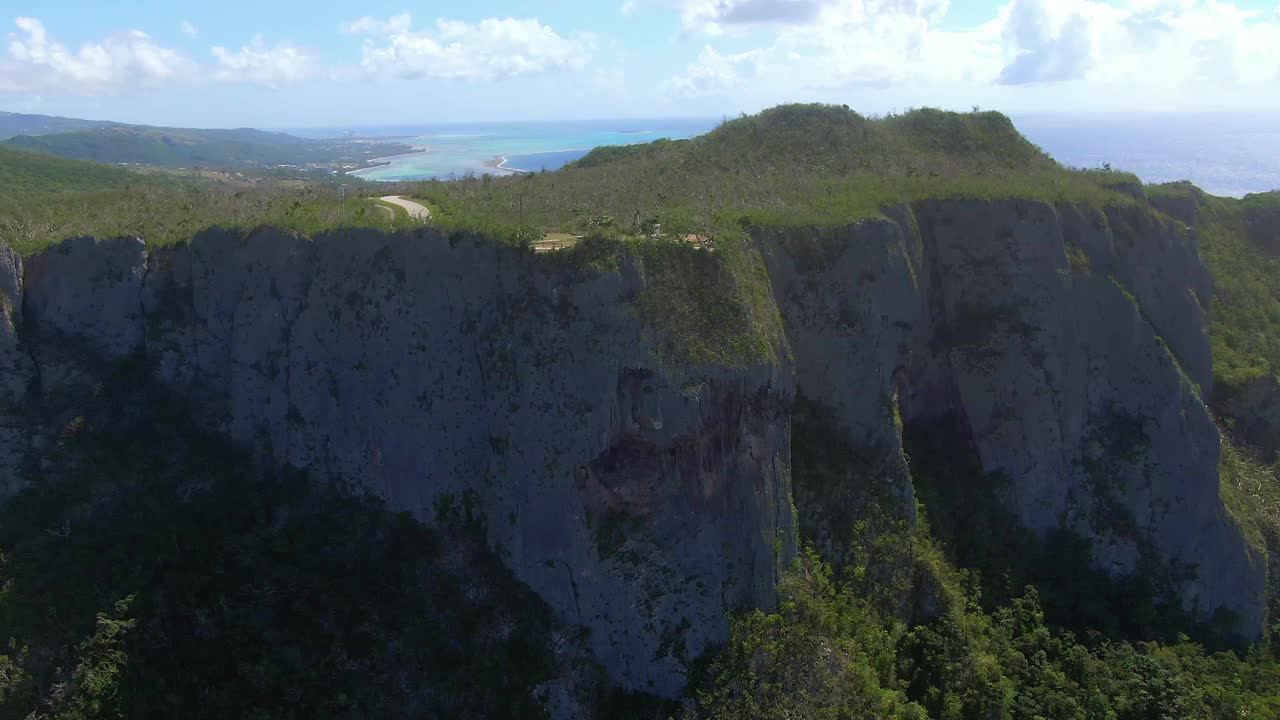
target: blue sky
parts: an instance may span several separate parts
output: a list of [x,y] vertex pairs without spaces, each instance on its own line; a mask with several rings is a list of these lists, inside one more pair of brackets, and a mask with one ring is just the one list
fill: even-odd
[[171,125],[287,127],[503,120],[734,115],[789,101],[840,102],[871,113],[924,105],[967,109],[974,105],[1012,112],[1280,109],[1280,0],[604,0],[462,2],[383,0],[294,3],[235,0],[195,4],[158,1],[7,0],[0,12],[0,109]]

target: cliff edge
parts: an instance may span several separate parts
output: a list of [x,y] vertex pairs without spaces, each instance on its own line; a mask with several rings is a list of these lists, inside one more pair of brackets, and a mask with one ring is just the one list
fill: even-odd
[[[1093,567],[1117,580],[1158,569],[1172,600],[1201,622],[1226,612],[1235,635],[1255,639],[1263,626],[1265,568],[1218,499],[1220,437],[1202,398],[1213,382],[1204,306],[1213,291],[1192,232],[1138,202],[1098,208],[1030,200],[933,200],[904,205],[842,228],[756,228],[750,237],[706,249],[653,241],[593,243],[547,257],[466,234],[334,232],[313,239],[266,228],[248,234],[209,229],[181,246],[148,249],[139,239],[72,239],[25,260],[0,254],[0,295],[9,310],[0,321],[0,458],[10,493],[39,475],[51,432],[74,417],[74,396],[99,382],[110,363],[137,362],[205,428],[247,449],[264,466],[302,469],[315,481],[360,487],[425,521],[464,518],[481,530],[496,553],[565,623],[587,629],[589,648],[619,687],[672,698],[682,692],[695,659],[728,637],[728,609],[771,606],[776,582],[795,553],[798,530],[837,560],[849,552],[847,527],[868,497],[886,498],[899,516],[914,522],[920,463],[912,439],[934,439],[975,463],[984,483],[949,489],[958,496],[984,494],[1037,537],[1064,530],[1087,541]],[[861,464],[840,483],[792,485],[792,410],[798,394],[826,408]]]

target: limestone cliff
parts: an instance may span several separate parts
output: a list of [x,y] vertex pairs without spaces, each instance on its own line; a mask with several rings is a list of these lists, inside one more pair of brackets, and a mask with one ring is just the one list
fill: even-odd
[[[831,406],[870,468],[865,480],[910,498],[895,413],[907,424],[953,435],[947,444],[977,458],[982,473],[1005,480],[1000,500],[1023,526],[1040,534],[1064,528],[1091,540],[1095,566],[1118,578],[1156,564],[1178,575],[1183,607],[1205,619],[1220,607],[1236,614],[1238,632],[1255,637],[1261,630],[1265,608],[1262,559],[1229,518],[1218,496],[1219,435],[1200,394],[1213,381],[1201,299],[1210,297],[1211,285],[1191,233],[1140,206],[1117,206],[1103,211],[1025,201],[939,201],[922,203],[833,233],[765,234],[778,298],[795,351],[798,390]],[[856,497],[867,490],[796,485],[803,526],[822,544],[840,531],[830,525],[833,499]]]
[[656,365],[646,329],[629,302],[646,289],[645,268],[628,255],[614,271],[594,273],[551,270],[528,253],[471,238],[452,240],[435,232],[387,237],[337,233],[310,240],[269,230],[251,235],[209,230],[184,246],[147,251],[138,240],[74,240],[30,259],[26,305],[33,351],[48,364],[43,392],[55,392],[67,338],[77,338],[107,357],[142,356],[157,380],[185,400],[204,425],[253,450],[262,462],[305,469],[315,478],[360,485],[428,521],[442,512],[474,516],[506,563],[568,623],[589,629],[591,649],[616,682],[629,689],[673,696],[685,686],[688,664],[728,634],[727,608],[770,605],[775,581],[795,546],[789,480],[790,369],[784,362],[743,368]]
[[8,247],[0,246],[0,496],[8,496],[17,490],[21,465],[25,459],[27,443],[26,421],[22,407],[33,374],[30,359],[20,342],[18,335],[23,304],[22,259]]
[[[619,245],[598,263],[572,264],[464,235],[334,232],[312,240],[268,229],[249,234],[210,230],[177,247],[149,249],[138,240],[71,240],[26,260],[0,254],[0,295],[12,310],[0,322],[0,462],[10,490],[39,467],[42,434],[29,421],[66,422],[52,411],[101,380],[95,364],[143,361],[155,382],[183,401],[201,425],[249,449],[262,465],[302,468],[314,478],[363,487],[427,521],[444,514],[480,522],[496,553],[568,624],[587,628],[592,652],[620,687],[671,697],[684,688],[693,659],[728,636],[727,609],[771,605],[776,579],[795,549],[796,519],[822,547],[838,556],[844,525],[869,494],[886,498],[908,520],[916,510],[902,428],[947,428],[950,442],[1005,484],[996,499],[1034,533],[1066,528],[1091,541],[1095,566],[1119,578],[1154,563],[1177,569],[1180,602],[1203,619],[1221,608],[1235,613],[1237,633],[1253,638],[1263,626],[1263,567],[1218,500],[1219,436],[1201,398],[1212,382],[1203,306],[1212,290],[1192,233],[1138,201],[1099,210],[1023,200],[920,202],[841,229],[756,230],[752,240],[788,335],[748,362],[681,359],[678,336],[665,336],[642,311],[657,276],[641,254]],[[791,488],[791,413],[797,392],[828,408],[860,460],[858,473],[834,487],[803,486]]]

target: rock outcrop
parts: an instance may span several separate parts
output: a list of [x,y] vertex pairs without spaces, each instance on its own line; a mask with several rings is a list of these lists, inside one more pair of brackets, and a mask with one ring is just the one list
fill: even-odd
[[949,413],[958,418],[986,473],[999,473],[1009,481],[1006,502],[1024,526],[1040,532],[1063,527],[1091,540],[1095,565],[1116,577],[1129,575],[1145,560],[1191,576],[1179,589],[1184,607],[1203,619],[1222,607],[1235,613],[1239,633],[1256,638],[1265,619],[1264,574],[1261,558],[1227,514],[1219,497],[1220,437],[1196,385],[1210,383],[1207,341],[1197,297],[1207,297],[1208,274],[1189,242],[1137,209],[1114,209],[1108,222],[1083,233],[1072,209],[1031,202],[926,203],[916,213],[926,249],[921,285],[927,287],[930,312],[911,362],[902,412],[909,422]]
[[7,497],[18,489],[21,467],[25,460],[29,440],[25,415],[22,409],[33,377],[32,363],[18,336],[18,328],[22,320],[23,295],[21,258],[7,246],[0,245],[0,497]]
[[267,230],[249,237],[215,230],[202,233],[187,245],[145,252],[137,241],[71,241],[32,258],[26,303],[37,357],[73,334],[107,357],[143,356],[158,381],[185,400],[203,425],[252,450],[262,462],[305,469],[316,478],[358,485],[427,521],[445,512],[483,524],[491,544],[519,578],[545,599],[564,622],[588,628],[592,651],[616,683],[628,689],[672,696],[684,688],[689,664],[710,646],[728,638],[728,608],[769,606],[780,571],[795,549],[789,482],[789,411],[793,390],[790,367],[657,367],[643,325],[628,302],[645,288],[644,269],[625,256],[618,271],[588,274],[542,270],[531,254],[473,239],[451,240],[435,232],[393,236],[337,233],[311,240]]
[[1155,561],[1186,574],[1177,591],[1184,607],[1204,618],[1220,608],[1235,613],[1238,633],[1254,638],[1262,628],[1264,569],[1218,500],[1219,435],[1201,399],[1213,381],[1203,311],[1212,286],[1189,232],[1137,203],[1096,210],[1039,202],[928,201],[836,230],[755,232],[790,343],[753,365],[701,365],[658,356],[653,333],[635,309],[651,278],[642,261],[622,250],[612,270],[571,267],[473,237],[344,231],[307,239],[280,232],[204,231],[186,245],[148,250],[138,240],[71,240],[29,259],[25,271],[13,253],[0,254],[0,296],[9,310],[0,321],[0,465],[13,488],[31,437],[23,437],[22,413],[51,397],[79,392],[102,361],[137,360],[206,427],[249,449],[263,465],[303,468],[314,478],[366,489],[427,521],[445,514],[479,523],[499,556],[568,623],[589,629],[589,645],[614,682],[627,689],[674,697],[684,687],[692,660],[727,637],[729,608],[771,605],[776,581],[795,548],[789,415],[797,392],[826,407],[863,462],[857,487],[798,487],[794,497],[805,529],[833,553],[851,505],[874,493],[910,520],[916,509],[901,428],[947,418],[958,446],[1007,486],[998,500],[1035,533],[1065,528],[1090,540],[1096,566],[1119,577]]
[[954,432],[947,443],[976,458],[983,473],[1006,481],[1001,501],[1023,526],[1040,534],[1063,528],[1090,540],[1096,567],[1118,578],[1157,565],[1188,579],[1178,588],[1184,608],[1205,619],[1220,607],[1235,613],[1237,632],[1255,638],[1265,621],[1264,574],[1261,557],[1227,515],[1218,495],[1220,437],[1201,396],[1212,384],[1212,367],[1202,302],[1213,290],[1192,233],[1138,206],[1115,206],[1104,211],[1026,201],[936,201],[828,233],[761,234],[795,356],[798,391],[831,407],[867,468],[865,488],[796,488],[803,526],[822,546],[839,533],[829,523],[848,520],[832,509],[832,500],[852,498],[880,485],[910,499],[896,412],[904,423]]
[[917,274],[923,251],[908,208],[894,213],[898,220],[869,221],[833,233],[814,230],[757,233],[795,356],[797,391],[829,409],[847,437],[856,466],[850,486],[798,484],[794,487],[802,528],[827,556],[839,559],[846,553],[839,539],[870,501],[885,505],[904,518],[915,520],[915,499],[897,417],[897,387],[911,351],[912,339],[924,309]]

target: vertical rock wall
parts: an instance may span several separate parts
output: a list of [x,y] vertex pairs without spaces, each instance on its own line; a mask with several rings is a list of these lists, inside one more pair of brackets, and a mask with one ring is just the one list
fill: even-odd
[[822,546],[838,535],[836,503],[878,487],[895,487],[903,499],[911,497],[910,481],[897,469],[903,462],[896,408],[907,423],[950,428],[946,444],[976,458],[984,474],[1004,478],[1006,489],[999,499],[1024,527],[1041,534],[1063,527],[1091,540],[1095,566],[1119,578],[1155,562],[1190,577],[1179,589],[1183,606],[1206,620],[1219,607],[1234,612],[1241,635],[1256,637],[1264,621],[1264,572],[1260,557],[1227,514],[1218,495],[1219,435],[1202,398],[1213,379],[1202,302],[1211,296],[1211,283],[1190,232],[1139,206],[1122,205],[1096,210],[1027,201],[928,201],[833,232],[763,234],[777,297],[795,354],[798,392],[831,408],[859,457],[870,458],[858,488],[809,488],[798,482],[797,499],[806,528]]
[[207,230],[186,245],[147,251],[138,240],[71,240],[22,262],[6,249],[0,261],[0,465],[10,492],[35,455],[22,413],[92,387],[96,366],[122,359],[141,361],[207,427],[251,449],[262,464],[305,468],[315,477],[369,490],[426,520],[445,512],[482,522],[492,547],[565,621],[588,629],[591,649],[621,687],[671,696],[681,692],[692,660],[728,635],[727,608],[771,605],[774,584],[794,548],[789,419],[796,390],[827,408],[865,464],[856,487],[799,488],[796,505],[818,543],[834,548],[848,509],[871,490],[913,518],[913,493],[900,425],[950,417],[957,444],[987,472],[1009,481],[1000,500],[1032,531],[1067,528],[1091,540],[1097,567],[1123,577],[1149,558],[1190,571],[1180,600],[1203,618],[1220,608],[1236,612],[1240,634],[1256,636],[1263,623],[1263,567],[1218,499],[1219,437],[1201,398],[1212,380],[1202,306],[1211,288],[1192,239],[1175,224],[1137,205],[1094,210],[1027,201],[930,201],[838,230],[757,233],[795,358],[741,368],[657,362],[651,338],[632,301],[648,287],[644,265],[624,253],[614,271],[585,273],[476,239],[344,232],[309,240],[267,229],[251,235]]
[[547,271],[529,254],[477,240],[451,241],[436,233],[387,237],[354,231],[308,240],[266,229],[252,236],[209,230],[186,245],[145,253],[136,241],[73,241],[32,258],[27,300],[38,355],[75,337],[106,357],[141,356],[161,382],[189,404],[204,425],[255,451],[263,463],[304,468],[315,477],[363,487],[426,520],[441,512],[469,514],[484,525],[491,543],[511,567],[569,623],[586,627],[594,654],[622,687],[670,696],[683,690],[689,664],[708,647],[727,639],[727,609],[770,605],[782,566],[795,550],[789,482],[789,409],[793,393],[790,367],[656,367],[644,327],[628,301],[645,288],[644,269],[625,256],[619,271],[594,274]]

